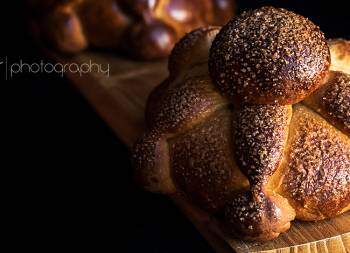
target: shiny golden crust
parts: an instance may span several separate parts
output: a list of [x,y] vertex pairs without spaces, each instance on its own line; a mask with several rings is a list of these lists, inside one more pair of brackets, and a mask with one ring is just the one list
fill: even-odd
[[156,1],[147,1],[150,2],[156,2],[152,11],[154,17],[158,19],[163,20],[168,24],[172,26],[177,31],[183,30],[190,31],[196,28],[204,26],[211,23],[206,23],[206,21],[209,21],[208,18],[211,14],[214,14],[213,9],[211,5],[212,0],[207,1],[197,0],[190,0],[192,1],[184,0],[160,0]]
[[208,9],[213,9],[212,15],[210,15],[209,16],[210,12],[206,12],[208,13],[209,17],[207,17],[208,24],[211,24],[217,26],[227,23],[232,17],[232,13],[235,9],[235,1],[229,0],[213,0],[209,2],[210,4],[210,8]]
[[[297,105],[254,105],[226,99],[216,88],[217,83],[209,75],[204,49],[210,47],[211,38],[208,34],[208,30],[202,29],[186,36],[174,51],[169,64],[169,77],[151,94],[147,107],[148,130],[143,138],[136,146],[133,159],[138,163],[137,172],[141,182],[146,184],[146,188],[157,192],[178,193],[185,195],[194,203],[219,219],[225,226],[227,230],[242,238],[252,240],[269,240],[288,230],[295,217],[306,220],[317,220],[332,217],[350,209],[350,134],[345,128],[350,117],[348,113],[348,75],[342,72],[326,71],[320,88]],[[187,66],[179,69],[177,63]]]
[[176,32],[172,27],[165,23],[159,20],[155,20],[151,23],[143,22],[139,22],[133,25],[128,32],[127,42],[124,44],[124,48],[127,50],[132,47],[133,51],[129,53],[136,58],[149,59],[163,58],[169,55],[169,52],[178,39]]
[[340,71],[345,73],[350,74],[350,41],[349,41],[342,39],[333,39],[335,40],[330,40],[328,43],[330,48],[331,54],[331,60],[332,64],[331,66],[331,70],[336,71]]
[[31,9],[35,15],[43,15],[48,12],[55,10],[55,8],[59,7],[72,6],[76,5],[80,3],[85,0],[44,0],[46,1],[40,0],[28,0],[28,5]]
[[330,56],[329,49],[323,34],[312,22],[301,16],[285,10],[271,7],[262,7],[262,8],[246,12],[233,19],[223,27],[214,41],[210,51],[209,64],[209,70],[213,79],[223,93],[235,101],[256,104],[293,104],[303,99],[320,86],[329,68],[330,62]]
[[[86,49],[88,45],[88,42],[82,29],[81,23],[79,18],[74,11],[71,6],[67,5],[63,5],[54,9],[50,16],[46,16],[42,25],[46,28],[47,32],[44,39],[51,43],[54,47],[61,48],[67,53],[74,53],[74,52]],[[69,26],[65,25],[69,23]]]
[[[48,42],[57,50],[67,53],[78,53],[89,45],[99,48],[108,49],[116,49],[127,52],[132,57],[149,60],[168,56],[176,42],[186,33],[196,28],[212,24],[219,25],[225,24],[234,14],[234,0],[161,0],[28,0],[43,37],[49,38]],[[59,9],[69,7],[75,18],[79,21],[80,27],[70,31],[71,26],[69,22],[63,23],[49,17]],[[78,44],[81,34],[74,34],[80,30],[86,43],[85,47],[67,47],[66,44]],[[61,30],[69,31],[64,38],[51,27]]]
[[297,212],[297,218],[305,220],[317,220],[332,217],[340,213],[343,209],[349,205],[350,199],[350,141],[349,137],[343,134],[318,115],[305,107],[298,105],[294,110],[293,117],[290,129],[290,135],[286,157],[288,162],[283,170],[285,171],[285,176],[280,194],[286,196]]

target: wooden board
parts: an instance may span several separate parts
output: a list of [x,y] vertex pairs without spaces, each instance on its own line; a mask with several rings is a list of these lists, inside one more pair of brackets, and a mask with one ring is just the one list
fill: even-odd
[[[65,73],[66,77],[75,85],[118,136],[130,148],[143,130],[143,122],[145,105],[149,92],[167,76],[167,65],[165,61],[149,63],[136,62],[119,58],[115,55],[87,52],[71,59],[63,58],[51,53],[50,55],[55,61],[63,63],[70,63],[74,62],[79,64],[93,62],[101,65],[104,70],[109,64],[110,70],[110,77],[96,71],[82,75],[69,72]],[[279,253],[300,252],[325,253],[350,253],[350,212],[333,219],[320,222],[304,222],[294,221],[290,230],[274,240],[263,243],[241,241],[224,233],[218,228],[217,221],[178,196],[171,196],[177,205],[187,216],[217,252],[230,252],[245,253],[252,252]]]

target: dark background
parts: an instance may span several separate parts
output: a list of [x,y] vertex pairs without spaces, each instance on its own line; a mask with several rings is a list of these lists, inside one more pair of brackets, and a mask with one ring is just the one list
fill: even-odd
[[[15,252],[23,249],[47,252],[75,251],[80,252],[93,248],[98,252],[211,252],[212,249],[167,197],[145,192],[134,185],[130,171],[129,152],[84,99],[66,80],[53,74],[29,75],[20,75],[11,80],[5,81],[5,76],[1,73],[1,98],[2,108],[0,120],[1,129],[0,206],[0,252]],[[281,6],[295,11],[308,17],[322,28],[328,38],[339,37],[350,39],[350,18],[347,13],[346,1],[301,1],[296,0],[264,1],[240,0],[239,11],[265,5]],[[21,59],[26,62],[50,61],[35,47],[27,28],[27,11],[20,1],[12,2],[12,6],[4,2],[1,7],[2,27],[1,40],[2,44],[1,61],[7,55],[9,62]]]

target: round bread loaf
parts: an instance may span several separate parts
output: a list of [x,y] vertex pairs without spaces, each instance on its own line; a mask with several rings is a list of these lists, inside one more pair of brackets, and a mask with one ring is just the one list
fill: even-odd
[[288,10],[269,7],[263,7],[258,9],[245,12],[232,20],[223,27],[214,41],[210,51],[209,64],[209,69],[211,77],[223,93],[234,101],[255,104],[279,104],[283,105],[297,103],[311,93],[322,84],[330,65],[330,53],[324,35],[317,26],[307,19]]
[[[150,94],[146,110],[147,129],[135,146],[133,152],[133,163],[137,180],[146,190],[184,197],[189,202],[205,211],[234,235],[251,240],[270,240],[289,229],[294,219],[312,221],[330,218],[350,210],[350,41],[333,40],[327,45],[320,30],[305,18],[282,9],[265,7],[240,15],[223,28],[213,27],[198,29],[185,36],[175,47],[169,59],[169,77]],[[330,68],[330,58],[329,51],[332,55],[332,64]]]

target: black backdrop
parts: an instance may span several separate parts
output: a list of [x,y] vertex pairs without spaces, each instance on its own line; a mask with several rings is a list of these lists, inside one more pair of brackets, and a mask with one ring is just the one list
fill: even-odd
[[[131,177],[128,151],[81,96],[64,78],[51,74],[40,75],[19,75],[9,81],[1,74],[1,126],[0,195],[0,252],[24,252],[22,248],[46,252],[81,252],[92,248],[99,252],[212,252],[211,248],[186,219],[166,197],[142,191],[135,186]],[[308,17],[322,28],[327,37],[342,37],[350,39],[349,17],[347,13],[346,1],[306,1],[296,0],[264,1],[240,0],[239,11],[265,5],[272,5],[288,8]],[[34,45],[27,30],[26,15],[27,11],[20,1],[12,3],[12,7],[2,2],[1,13],[3,29],[1,38],[2,46],[1,59],[7,56],[9,62],[21,59],[27,62],[48,61]]]

